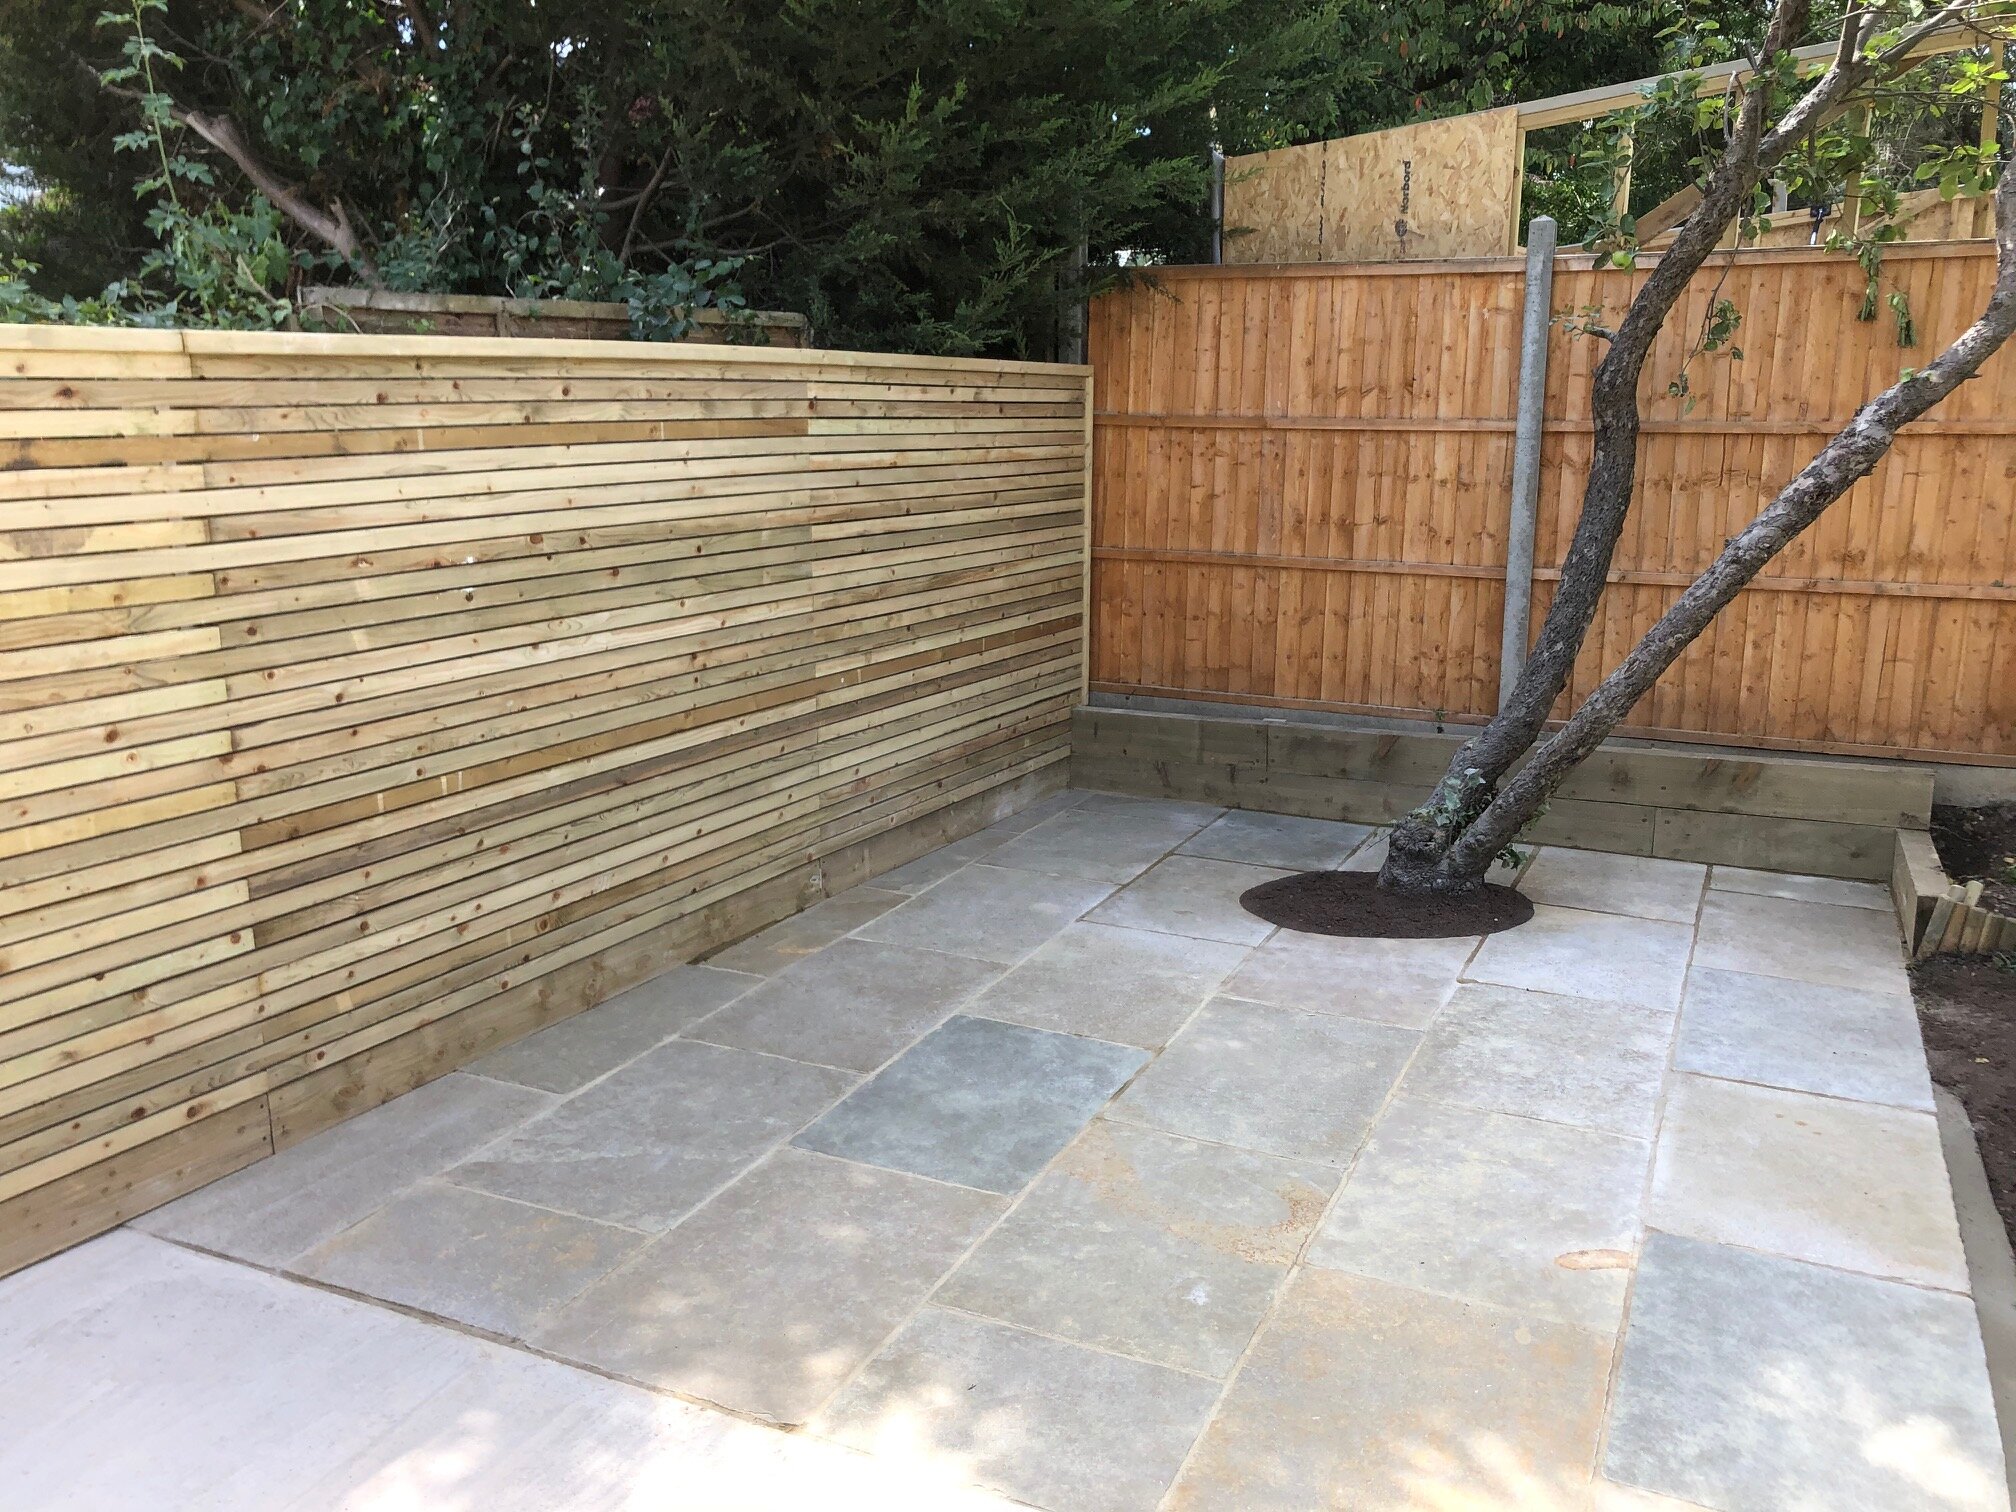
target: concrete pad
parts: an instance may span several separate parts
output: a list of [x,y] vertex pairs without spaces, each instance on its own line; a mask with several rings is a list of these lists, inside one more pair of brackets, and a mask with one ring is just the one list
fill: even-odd
[[599,1005],[520,1040],[472,1063],[466,1070],[478,1075],[562,1093],[572,1092],[695,1023],[761,982],[760,977],[706,966],[679,966]]
[[1607,1478],[1730,1512],[1825,1508],[1833,1512],[1892,1512],[1911,1507],[1953,1512],[2006,1512],[2009,1502],[1976,1321],[1968,1299],[1695,1240],[1654,1233],[1640,1264],[1602,1467]]
[[564,1303],[647,1240],[639,1233],[474,1192],[441,1182],[426,1182],[406,1192],[362,1222],[316,1248],[289,1268],[298,1274],[513,1338],[524,1338],[543,1314]]
[[990,855],[988,863],[1051,875],[1114,883],[1128,882],[1197,831],[1200,821],[1195,815],[1109,808],[1080,808],[1060,813],[1008,840]]
[[1102,1512],[1155,1507],[1219,1393],[1211,1380],[1029,1334],[995,1322],[929,1307],[903,1330],[813,1424],[814,1431],[880,1456],[950,1456],[964,1461],[976,1481],[1053,1512]]
[[1902,947],[1894,917],[1866,909],[1710,889],[1703,906],[1694,965],[1855,988],[1898,988],[1904,986]]
[[1610,1357],[1609,1340],[1585,1330],[1327,1270],[1303,1269],[1292,1279],[1168,1501],[1170,1512],[1308,1512],[1319,1507],[1364,1512],[1421,1512],[1425,1509],[1568,1509],[1586,1506]]
[[1931,1114],[1693,1076],[1677,1076],[1669,1090],[1647,1213],[1648,1224],[1667,1231],[1952,1290],[1967,1290],[1967,1272],[1935,1120]]
[[1554,847],[1540,848],[1520,879],[1520,889],[1536,903],[1691,924],[1700,904],[1707,868],[1700,863]]
[[1645,1138],[1651,1136],[1673,1028],[1670,1013],[1616,1002],[1466,983],[1459,987],[1427,1035],[1401,1090],[1406,1096]]
[[1240,908],[1239,897],[1250,888],[1293,873],[1189,856],[1173,856],[1159,863],[1090,913],[1093,922],[1247,945],[1257,944],[1273,932],[1273,926]]
[[463,1074],[449,1074],[134,1220],[144,1231],[264,1265],[279,1266],[366,1217],[414,1182],[442,1171],[554,1105],[545,1093]]
[[1357,939],[1307,934],[1283,929],[1253,951],[1224,988],[1226,996],[1422,1029],[1428,1024],[1456,987],[1458,976],[1480,941],[1475,937],[1434,940]]
[[1600,912],[1540,905],[1525,925],[1487,937],[1464,975],[1467,980],[1672,1011],[1678,1006],[1693,936],[1688,925]]
[[1139,1049],[962,1015],[956,1016],[921,1040],[798,1136],[798,1147],[991,1192],[1016,1193],[1075,1136],[1148,1057]]
[[1717,865],[1711,868],[1708,886],[1713,889],[1864,908],[1884,913],[1894,913],[1894,905],[1888,890],[1881,884]]
[[1220,998],[1209,1003],[1113,1106],[1112,1118],[1168,1132],[1292,1158],[1307,1157],[1340,1164],[1354,1152],[1419,1040],[1417,1035],[1395,1027]]
[[971,1010],[979,1016],[1153,1049],[1164,1045],[1245,956],[1245,947],[1082,922],[1071,925],[974,999]]
[[1180,853],[1296,871],[1334,870],[1374,833],[1369,825],[1233,809],[1179,846]]
[[1523,1118],[1418,1102],[1396,1098],[1378,1123],[1306,1256],[1307,1263],[1614,1333],[1619,1325],[1638,1238],[1641,1199],[1652,1154],[1647,1142]]
[[1006,1207],[1006,1199],[786,1148],[775,1153],[579,1298],[538,1333],[534,1342],[544,1349],[615,1374],[692,1395],[780,1423],[802,1423],[924,1298]]
[[772,1057],[673,1039],[594,1085],[448,1175],[458,1185],[638,1229],[660,1232],[834,1101],[855,1079],[849,1074]]
[[777,923],[708,958],[708,965],[759,975],[769,976],[848,934],[906,901],[907,893],[870,886],[857,886]]
[[965,868],[862,929],[862,938],[955,954],[1006,966],[1021,960],[1111,893],[1111,884],[1053,877],[987,864],[975,864]]
[[1915,1009],[1907,990],[1863,991],[1697,966],[1689,975],[1675,1056],[1678,1069],[1838,1097],[1932,1110],[1932,1089]]
[[934,1299],[943,1304],[1150,1361],[1222,1377],[1233,1368],[1338,1179],[1333,1167],[1298,1163],[1096,1121],[1034,1186],[1005,1221],[950,1277]]
[[963,957],[857,939],[844,939],[781,972],[688,1032],[687,1038],[861,1072],[872,1071],[927,1032],[959,1004],[999,974],[999,967]]
[[960,1467],[945,1455],[866,1457],[817,1440],[785,1434],[375,1306],[120,1229],[0,1282],[0,1482],[10,1506],[41,1512],[332,1512],[559,1512],[770,1511],[816,1507],[822,1512],[1003,1512],[1007,1501],[959,1487]]

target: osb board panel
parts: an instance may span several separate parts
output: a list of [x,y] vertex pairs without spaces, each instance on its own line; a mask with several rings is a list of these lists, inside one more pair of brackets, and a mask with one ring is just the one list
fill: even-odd
[[1380,262],[1500,255],[1512,248],[1520,169],[1518,111],[1504,108],[1226,160],[1224,260],[1234,263],[1307,262]]
[[691,920],[760,919],[734,898],[820,895],[829,857],[853,874],[874,838],[1059,765],[1083,672],[1086,370],[1034,364],[570,342],[13,329],[0,341],[0,644],[0,1218],[148,1159],[151,1146],[259,1108],[311,1119],[309,1086],[349,1087],[345,1063],[424,1041],[437,1074],[463,1049],[584,1008],[616,987],[618,966],[705,947]]
[[[1162,271],[1157,290],[1122,291],[1096,303],[1090,330],[1100,398],[1094,450],[1094,687],[1101,689],[1478,722],[1495,707],[1522,277],[1515,264]],[[2009,353],[1902,435],[1888,458],[1768,569],[1633,713],[1633,732],[1776,749],[2016,763],[2016,414],[2016,356]],[[1857,321],[1862,276],[1850,260],[1807,252],[1742,252],[1702,271],[1648,364],[1636,502],[1570,697],[1585,694],[1722,545],[1862,402],[1970,321],[1992,283],[1993,250],[1965,243],[1891,248],[1884,276],[1910,298],[1920,344],[1900,350],[1891,321]],[[1588,470],[1594,341],[1552,331],[1538,531],[1536,626],[1564,558]],[[1690,406],[1664,394],[1711,299],[1739,306],[1744,360],[1697,359]],[[1556,309],[1596,306],[1616,316],[1643,275],[1564,262],[1556,277]]]

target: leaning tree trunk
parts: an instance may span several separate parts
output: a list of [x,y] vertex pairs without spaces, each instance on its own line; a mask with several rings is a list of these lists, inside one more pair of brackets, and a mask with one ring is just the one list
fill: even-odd
[[[1584,707],[1602,731],[1572,757],[1558,736],[1547,747],[1557,758],[1532,764],[1500,791],[1508,772],[1532,749],[1567,681],[1596,614],[1633,496],[1639,423],[1637,390],[1653,345],[1668,316],[1764,175],[1860,88],[1905,68],[1917,39],[1948,20],[1944,10],[1879,55],[1864,55],[1875,17],[1844,29],[1840,50],[1825,76],[1768,131],[1764,120],[1773,60],[1795,41],[1809,14],[1807,0],[1790,0],[1776,12],[1759,67],[1739,109],[1726,151],[1704,187],[1702,200],[1648,276],[1613,335],[1592,384],[1593,449],[1582,508],[1556,590],[1529,658],[1498,714],[1459,749],[1428,801],[1395,826],[1380,883],[1409,892],[1467,892],[1479,887],[1493,859],[1536,813],[1561,780],[1623,716],[1720,607],[1812,518],[1797,518],[1802,507],[1816,514],[1880,460],[1896,428],[1914,418],[1983,362],[2008,333],[1991,337],[1945,388],[1928,389],[1935,367],[1878,397],[1813,462],[1828,479],[1841,479],[1831,493],[1818,480],[1799,493],[1797,506],[1779,511],[1809,477],[1803,472],[1742,536],[1763,553],[1718,599],[1715,590],[1733,571],[1724,554]],[[1642,671],[1657,640],[1666,647],[1665,659],[1634,691],[1616,680],[1628,667]],[[1697,623],[1673,617],[1711,601]],[[1998,225],[2006,229],[2012,218],[1998,193]],[[1965,336],[1939,362],[1961,354]],[[1586,728],[1579,712],[1569,729]]]

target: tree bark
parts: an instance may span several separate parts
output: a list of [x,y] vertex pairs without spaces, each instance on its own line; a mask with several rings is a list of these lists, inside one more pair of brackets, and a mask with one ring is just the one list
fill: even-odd
[[1873,58],[1865,52],[1878,20],[1868,12],[1852,13],[1843,27],[1840,49],[1818,83],[1767,130],[1765,118],[1775,60],[1795,44],[1811,9],[1806,0],[1787,0],[1775,14],[1722,158],[1702,190],[1702,197],[1631,303],[1595,373],[1592,388],[1593,447],[1582,507],[1553,599],[1525,666],[1499,713],[1461,747],[1427,802],[1395,826],[1380,881],[1386,886],[1421,892],[1470,892],[1544,797],[1492,844],[1488,835],[1471,833],[1496,802],[1504,776],[1532,748],[1569,677],[1596,614],[1632,499],[1639,430],[1638,389],[1653,343],[1685,290],[1766,173],[1859,89],[1906,67],[1918,38],[1949,23],[1962,6],[1947,6]]

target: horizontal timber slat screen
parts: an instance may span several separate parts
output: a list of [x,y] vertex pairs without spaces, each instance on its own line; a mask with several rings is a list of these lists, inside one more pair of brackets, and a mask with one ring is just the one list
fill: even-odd
[[[1096,690],[1477,722],[1495,707],[1523,276],[1518,260],[1484,259],[1433,264],[1157,269],[1156,282],[1097,300],[1090,332],[1096,388],[1092,687]],[[2016,764],[2016,353],[2007,352],[1900,438],[1892,454],[1746,592],[1640,705],[1630,733],[1771,748]],[[1803,249],[1725,254],[1706,268],[1667,329],[1648,371],[1637,502],[1571,693],[1582,695],[1860,402],[1935,352],[1980,310],[1993,276],[1992,245],[1890,247],[1883,278],[1909,298],[1918,344],[1900,349],[1894,319],[1856,320],[1864,282],[1849,258]],[[1592,444],[1587,396],[1600,342],[1556,323],[1550,353],[1533,612],[1538,627],[1574,526]],[[1615,320],[1644,271],[1594,270],[1583,256],[1561,258],[1553,291],[1556,312],[1599,306]],[[1692,363],[1693,407],[1664,393],[1713,298],[1740,308],[1742,361],[1711,354]]]
[[0,983],[0,1272],[99,1230],[1008,811],[1063,779],[1071,707],[1082,693],[1088,370],[1036,364],[589,342],[4,329],[0,334]]

